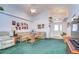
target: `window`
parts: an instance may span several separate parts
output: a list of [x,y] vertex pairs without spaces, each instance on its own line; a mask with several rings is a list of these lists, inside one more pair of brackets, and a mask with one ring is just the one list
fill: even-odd
[[54,31],[62,31],[62,24],[55,24],[54,27]]
[[62,25],[60,25],[60,31],[62,31]]
[[55,32],[56,31],[60,30],[59,29],[58,27],[60,26],[56,25],[54,27]]
[[73,24],[72,29],[72,31],[77,31],[78,29],[78,25],[77,24]]

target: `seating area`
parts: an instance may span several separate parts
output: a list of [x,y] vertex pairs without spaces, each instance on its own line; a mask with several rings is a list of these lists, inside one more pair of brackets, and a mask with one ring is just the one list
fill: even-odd
[[79,40],[77,39],[72,39],[69,35],[65,34],[66,35],[63,35],[64,42],[66,43],[68,48],[67,48],[69,53],[72,54],[79,54]]
[[67,41],[68,48],[70,53],[73,54],[79,54],[79,41],[78,40],[74,40],[70,39],[72,40]]
[[[42,38],[46,38],[46,33],[44,32],[38,32],[34,33],[28,32],[21,32],[16,34],[18,35],[16,36],[14,36],[14,40],[17,41],[25,41],[33,42],[37,40],[38,39]],[[30,40],[31,41],[29,41],[29,40]]]

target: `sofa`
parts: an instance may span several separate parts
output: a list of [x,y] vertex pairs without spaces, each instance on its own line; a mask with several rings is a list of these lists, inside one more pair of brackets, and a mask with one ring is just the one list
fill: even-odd
[[19,38],[18,42],[19,41],[25,41],[29,39],[31,35],[31,33],[29,32],[18,32],[17,34]]
[[10,37],[9,33],[5,31],[1,31],[0,34],[0,49],[4,49],[15,45],[14,40],[13,41],[12,37]]
[[36,32],[35,37],[36,38],[46,38],[46,33],[44,32]]
[[46,37],[46,33],[44,32],[37,32],[33,33],[29,32],[18,32],[17,35],[20,36],[20,40],[23,41],[27,41],[28,39],[35,40],[39,38],[45,38]]
[[76,50],[79,50],[79,41],[75,39],[74,40],[70,40],[70,41],[74,46]]
[[73,39],[69,39],[71,40],[67,41],[67,44],[69,53],[74,54],[79,54],[79,40]]

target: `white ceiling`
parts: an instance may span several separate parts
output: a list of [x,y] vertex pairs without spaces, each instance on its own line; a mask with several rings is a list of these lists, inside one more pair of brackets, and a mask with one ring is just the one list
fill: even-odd
[[[62,12],[66,13],[65,12],[67,13],[70,8],[71,5],[66,4],[68,5],[64,4],[56,4],[58,5],[54,4],[19,4],[17,6],[17,4],[13,6],[17,8],[18,7],[20,12],[21,11],[22,11],[26,13],[31,16],[35,16],[45,11],[46,10],[47,10],[52,14],[54,14],[55,13],[57,8],[60,9],[65,10]],[[32,14],[30,13],[30,9],[36,9],[37,13],[36,11],[36,14]],[[56,13],[56,15],[57,15],[57,14]]]
[[[8,6],[12,8],[14,8],[19,11],[26,13],[30,16],[36,16],[41,13],[45,11],[46,10],[51,14],[55,15],[56,13],[56,17],[58,12],[59,14],[62,10],[62,14],[61,12],[62,16],[64,12],[65,14],[68,13],[69,10],[72,5],[64,4],[9,4],[11,5],[6,4],[6,6]],[[36,13],[35,14],[31,14],[30,11],[30,9],[36,9]]]
[[[43,12],[48,9],[49,9],[48,5],[42,4],[44,5],[38,4],[33,4],[29,5],[25,5],[25,6],[27,10],[26,12],[30,15],[33,16],[35,16],[42,12]],[[30,13],[30,9],[36,9],[36,14],[32,14]]]

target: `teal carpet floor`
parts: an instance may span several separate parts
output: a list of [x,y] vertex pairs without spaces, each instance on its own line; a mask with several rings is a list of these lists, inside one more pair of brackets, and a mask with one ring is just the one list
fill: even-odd
[[44,40],[46,39],[42,39],[38,41],[33,44],[32,44],[25,42],[18,43],[14,46],[6,49],[0,50],[0,54],[67,54],[66,45],[63,41],[64,40],[52,39],[48,39]]

